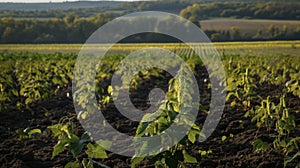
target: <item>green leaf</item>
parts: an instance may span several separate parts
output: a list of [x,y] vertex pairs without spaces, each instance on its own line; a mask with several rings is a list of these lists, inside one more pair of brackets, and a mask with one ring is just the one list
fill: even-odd
[[72,162],[68,162],[65,166],[64,168],[80,168],[80,164],[76,161]]
[[172,104],[172,106],[174,111],[179,112],[180,110],[179,104],[174,104],[176,103]]
[[71,142],[69,144],[71,153],[72,153],[74,157],[77,157],[81,152],[83,148],[83,143],[80,143],[79,138],[77,136],[73,136],[70,140]]
[[62,125],[60,124],[56,124],[54,125],[46,127],[49,128],[52,132],[54,137],[56,137],[60,135],[61,135],[62,131],[61,130]]
[[91,138],[88,133],[89,132],[85,132],[84,135],[83,133],[80,139],[80,143],[83,143],[91,141]]
[[83,168],[94,168],[93,163],[87,159],[85,157],[82,161],[82,164]]
[[255,151],[260,151],[261,150],[266,151],[268,148],[268,143],[265,142],[259,139],[256,140],[252,143],[254,144],[252,144]]
[[136,131],[136,137],[140,137],[143,136],[144,133],[149,124],[148,122],[140,122],[140,123]]
[[107,90],[108,94],[111,94],[113,91],[113,87],[110,85],[109,85]]
[[12,90],[13,95],[19,97],[19,94],[17,90]]
[[283,140],[279,142],[280,146],[284,148],[286,148],[286,144],[287,145],[285,140]]
[[230,104],[230,107],[232,107],[236,106],[237,102],[236,101],[232,101]]
[[234,92],[229,92],[226,96],[226,101],[229,101],[231,98],[231,96],[236,96],[236,93]]
[[61,131],[65,132],[67,134],[68,138],[72,139],[70,138],[72,138],[71,133],[69,127],[69,126],[67,123],[65,126],[64,124],[61,128]]
[[62,83],[59,78],[60,77],[55,77],[52,79],[52,83],[56,85],[62,85]]
[[138,164],[145,159],[143,158],[145,157],[133,157],[131,160],[131,168],[135,168],[137,164]]
[[112,143],[112,141],[106,140],[98,140],[96,143],[99,145],[104,147],[108,149],[109,148],[111,147]]
[[159,149],[156,147],[159,147],[161,142],[162,142],[161,137],[156,138],[158,139],[151,139],[150,137],[149,141],[146,141],[140,145],[139,151],[136,152],[137,157],[138,156],[142,156],[147,154],[152,155],[157,153]]
[[221,140],[224,141],[228,138],[224,135],[225,136],[222,136]]
[[86,119],[89,113],[86,111],[85,112],[81,111],[78,116],[82,118],[84,121]]
[[188,138],[190,142],[191,140],[192,144],[193,142],[194,144],[197,139],[197,137],[200,133],[200,131],[199,130],[191,129],[188,134]]
[[197,159],[194,157],[190,155],[184,150],[181,152],[183,152],[184,162],[189,163],[197,163]]
[[103,104],[107,104],[111,101],[111,97],[109,96],[105,96],[102,100]]
[[37,137],[41,135],[42,135],[42,131],[39,129],[35,129],[31,130],[28,132],[29,138],[32,138]]
[[99,145],[97,144],[92,144],[90,142],[87,146],[88,149],[85,152],[89,157],[94,158],[108,158],[106,151]]
[[160,117],[158,120],[158,132],[160,133],[167,129],[169,126],[167,119],[164,117]]
[[69,140],[65,138],[61,138],[58,142],[54,147],[52,154],[52,159],[57,155],[63,151],[65,150],[65,148],[66,144],[70,141]]
[[26,106],[27,105],[32,102],[34,101],[30,98],[26,98],[25,101]]
[[29,130],[28,135],[38,134],[41,134],[42,133],[40,129],[34,129],[30,131]]
[[207,155],[207,151],[203,150],[205,151],[199,150],[198,152],[201,156],[202,157],[206,156]]

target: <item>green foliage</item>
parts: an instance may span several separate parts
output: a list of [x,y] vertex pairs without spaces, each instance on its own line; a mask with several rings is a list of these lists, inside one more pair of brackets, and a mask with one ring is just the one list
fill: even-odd
[[265,151],[268,149],[268,143],[261,140],[261,139],[257,139],[251,144],[253,145],[253,149],[256,151],[262,151],[260,150]]
[[[29,19],[22,19],[4,18],[6,17],[0,19],[0,36],[1,37],[0,43],[82,43],[99,27],[111,20],[113,18],[109,15],[101,14],[96,15],[86,18],[79,18],[70,14],[63,18],[55,18],[39,20]],[[44,31],[46,28],[48,31]]]
[[268,98],[264,100],[262,100],[261,105],[256,107],[255,110],[253,109],[247,112],[245,116],[253,115],[252,122],[256,122],[257,126],[259,127],[263,126],[269,129],[269,130],[275,126],[277,131],[280,135],[287,135],[291,133],[295,126],[294,117],[289,112],[287,106],[286,108],[285,99],[285,95],[283,95],[280,99],[280,100],[279,104],[275,105],[276,104],[270,101],[270,96],[266,97]]
[[184,162],[187,163],[197,163],[197,159],[194,157],[190,155],[186,152],[186,150],[181,151],[183,152]]
[[[173,123],[177,116],[177,115],[183,106],[188,106],[180,103],[188,101],[189,102],[193,100],[191,96],[194,91],[190,86],[190,77],[185,71],[182,67],[181,70],[177,75],[175,79],[171,79],[169,82],[170,87],[166,95],[167,95],[165,103],[157,110],[161,111],[161,115],[157,117],[154,121],[148,121],[149,115],[145,115],[139,125],[136,132],[136,137],[141,137],[145,136],[147,137],[151,137],[155,135],[159,135]],[[196,125],[192,122],[186,116],[184,123],[190,125],[191,128],[186,137],[173,147],[169,147],[169,150],[163,152],[151,157],[145,158],[151,162],[155,163],[156,166],[161,166],[174,167],[183,166],[187,163],[197,163],[196,157],[190,155],[184,148],[190,144],[194,144],[197,139],[199,138],[201,130],[199,126]],[[136,167],[135,166],[144,159],[138,157],[132,159],[132,167]],[[144,148],[141,149],[137,154],[143,153],[143,150],[149,151],[148,146],[154,144],[145,144]]]
[[[230,68],[228,72],[230,75],[227,79],[227,87],[226,89],[228,93],[226,97],[226,101],[228,101],[233,98],[237,98],[240,102],[241,101],[244,106],[244,107],[249,108],[251,107],[251,99],[258,97],[257,92],[256,94],[255,90],[257,87],[255,83],[254,85],[254,80],[252,76],[250,76],[249,69],[250,68],[246,68],[244,73],[243,70],[240,66],[241,66],[239,63],[237,68],[232,70]],[[237,103],[235,101],[230,104],[233,106]]]
[[227,138],[227,136],[222,136],[221,139],[223,141],[225,141]]
[[56,94],[60,90],[67,87],[70,83],[72,75],[72,67],[74,62],[69,59],[72,58],[72,54],[66,54],[62,55],[57,53],[53,54],[24,53],[23,53],[0,53],[0,59],[4,62],[0,65],[4,72],[0,74],[0,103],[1,107],[0,109],[10,107],[10,108],[14,107],[20,110],[24,110],[25,108],[29,108],[29,105],[33,103],[38,101],[48,99],[52,94]]
[[194,4],[186,8],[181,10],[180,16],[184,17],[188,19],[194,17],[201,19],[205,19],[213,17],[225,17],[247,18],[270,19],[282,19],[293,20],[299,17],[299,11],[295,11],[300,5],[299,3],[288,3],[284,2],[278,3],[254,3],[232,2],[225,3],[218,3],[198,4]]
[[[292,58],[284,56],[276,57],[248,57],[228,56],[224,55],[224,63],[227,75],[228,93],[227,100],[231,108],[240,109],[241,106],[243,111],[247,111],[246,115],[260,128],[266,128],[270,133],[271,144],[259,139],[253,140],[253,150],[262,152],[271,148],[285,155],[284,164],[287,167],[299,159],[299,147],[300,139],[296,131],[299,124],[296,119],[298,111],[294,111],[285,100],[290,97],[299,96],[299,79],[300,69],[298,57]],[[52,54],[22,53],[4,53],[0,54],[1,65],[0,82],[0,111],[5,112],[9,108],[25,111],[38,101],[45,100],[54,95],[60,95],[62,90],[70,87],[74,62],[76,55],[56,53]],[[52,153],[53,158],[66,151],[70,152],[75,159],[65,167],[84,167],[103,166],[102,164],[91,159],[108,158],[105,150],[91,139],[87,133],[79,135],[76,131],[73,119],[63,119],[57,124],[48,127],[57,141]],[[188,89],[190,76],[184,73],[177,75],[178,78],[169,80],[169,88],[165,102],[159,108],[161,115],[155,116],[155,120],[148,122],[149,115],[145,115],[142,122],[140,122],[136,131],[136,138],[143,137],[149,137],[162,134],[174,121],[180,110],[180,103],[183,99],[191,100],[190,96],[193,91]],[[192,126],[184,139],[174,146],[165,151],[154,156],[144,158],[140,157],[133,157],[131,163],[131,167],[137,167],[141,161],[147,160],[159,167],[163,166],[167,167],[183,167],[189,164],[194,164],[213,152],[209,150],[199,150],[196,154],[189,151],[189,147],[195,143],[200,136],[201,127],[191,122],[188,117],[183,123]],[[118,94],[120,88],[110,86],[106,81],[110,79],[122,56],[112,56],[110,60],[106,60],[98,66],[101,71],[96,74],[95,84],[96,95],[101,108],[111,101],[111,95]],[[154,77],[163,78],[162,71],[158,69],[145,69],[137,74],[131,82],[131,89],[136,89],[145,81]],[[98,105],[89,105],[85,102],[89,95],[83,95],[77,96],[75,90],[76,100],[84,110],[79,114],[80,119],[86,119],[89,115],[88,111],[93,111]],[[29,139],[44,135],[40,129],[18,129],[16,132],[21,140]],[[192,53],[188,50],[178,51],[179,55],[184,55],[189,65],[194,69],[204,65],[188,55]],[[259,95],[261,91],[267,90],[268,86],[283,88],[281,97],[270,94],[263,99]],[[219,137],[226,144],[234,135],[229,133]],[[151,144],[145,144],[138,153],[150,148]],[[201,112],[208,113],[198,103]],[[74,84],[80,86],[86,84],[78,82]],[[81,158],[85,155],[89,158]],[[91,89],[91,85],[86,89]],[[186,80],[181,77],[185,76]]]
[[[241,2],[226,2],[224,3],[221,2],[217,3],[197,3],[189,6],[181,10],[180,16],[185,18],[196,24],[202,23],[200,21],[215,18],[231,18],[258,19],[268,19],[293,20],[298,17],[299,13],[298,11],[294,11],[300,6],[300,3],[289,3],[283,2],[277,3],[273,2],[271,3],[253,2],[249,3]],[[267,29],[261,30],[256,24],[252,30],[257,33],[255,34],[248,30],[244,31],[240,31],[239,28],[234,26],[226,29],[220,28],[205,30],[205,32],[212,41],[249,41],[256,40],[254,41],[263,40],[280,40],[285,39],[294,40],[299,37],[300,29],[288,29],[287,25],[282,26],[280,25],[276,25],[271,24]],[[206,24],[202,22],[203,26]],[[292,13],[291,10],[294,10]]]
[[135,168],[137,164],[138,164],[145,159],[143,158],[145,157],[133,157],[131,160],[131,168]]
[[[275,128],[276,134],[270,136],[274,138],[273,139],[273,143],[274,149],[279,151],[283,151],[286,157],[284,162],[285,166],[290,162],[296,158],[295,153],[299,152],[298,144],[300,141],[300,137],[289,137],[296,129],[296,125],[294,117],[286,106],[285,95],[280,97],[280,102],[276,105],[270,100],[270,96],[266,99],[261,102],[261,106],[257,106],[254,111],[253,109],[246,113],[246,116],[252,115],[252,122],[256,122],[258,127],[265,127],[270,130]],[[267,150],[268,144],[259,139],[258,139],[253,142],[253,146],[255,150]]]
[[[78,10],[74,9],[64,10],[42,10],[30,11],[0,10],[0,43],[6,44],[25,43],[84,43],[89,36],[101,26],[115,18],[133,11],[151,11],[155,10],[175,13],[189,20],[200,27],[200,20],[212,18],[228,17],[243,18],[295,20],[299,20],[299,3],[288,3],[284,2],[278,3],[268,3],[254,2],[250,3],[238,2],[224,2],[212,3],[208,0],[204,0],[211,3],[206,3],[194,1],[170,1],[132,2],[113,8],[108,7],[98,8],[87,8]],[[273,25],[269,27],[267,34],[258,30],[257,34],[250,36],[245,33],[238,32],[236,26],[234,29],[225,31],[207,30],[206,32],[213,41],[266,40],[284,40],[282,39],[292,40],[299,39],[300,29],[288,29],[287,26],[281,28]],[[178,42],[178,40],[164,35],[153,33],[144,33],[121,40],[124,42]],[[41,19],[31,19],[33,18],[43,18]]]
[[66,149],[66,147],[69,147],[70,150],[73,156],[73,157],[77,158],[81,151],[83,147],[83,144],[88,140],[84,138],[82,139],[80,138],[74,133],[73,128],[74,127],[72,123],[70,122],[69,122],[65,124],[56,124],[48,127],[52,132],[54,137],[57,137],[58,139],[58,143],[55,145],[53,150],[52,157],[53,158]]
[[[80,161],[79,157],[83,150],[85,145],[86,145],[87,148],[85,152],[88,156],[90,158],[107,158],[107,155],[105,150],[98,144],[92,144],[92,140],[86,131],[84,134],[82,134],[80,138],[75,134],[74,130],[74,126],[73,122],[69,119],[65,118],[66,119],[62,119],[61,123],[49,126],[48,127],[51,131],[53,135],[54,138],[55,136],[58,140],[57,144],[54,146],[52,154],[52,159],[61,153],[68,148],[71,153],[76,160],[77,161],[72,161],[67,163],[64,167],[79,167],[90,168],[94,167],[94,163],[91,159],[89,160],[85,159],[84,157],[80,163]],[[66,123],[64,121],[68,120]]]
[[33,129],[27,128],[23,130],[19,129],[15,131],[19,136],[18,140],[19,139],[20,140],[24,140],[29,139],[36,138],[45,134],[39,129]]
[[287,89],[287,91],[293,93],[295,96],[300,97],[300,80],[299,65],[297,66],[289,67],[289,70],[286,71],[288,71],[290,75],[289,74],[290,79],[291,80],[287,81],[285,85]]
[[93,144],[89,143],[87,146],[87,150],[85,151],[88,156],[92,158],[106,158],[108,157],[105,151],[100,145],[96,143],[97,144]]

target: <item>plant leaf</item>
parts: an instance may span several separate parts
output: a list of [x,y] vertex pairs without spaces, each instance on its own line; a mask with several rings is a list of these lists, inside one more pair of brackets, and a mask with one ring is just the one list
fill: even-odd
[[135,168],[137,164],[138,164],[145,159],[143,158],[145,157],[133,157],[131,160],[131,168]]
[[80,168],[80,164],[76,161],[72,162],[68,162],[65,166],[64,168]]
[[222,136],[221,140],[224,141],[228,138],[224,135],[225,136]]
[[184,162],[189,163],[197,163],[197,159],[194,157],[190,155],[184,150],[181,152],[183,152]]
[[30,131],[29,130],[28,135],[38,134],[41,134],[42,133],[40,129],[34,129]]
[[65,138],[61,138],[58,142],[54,147],[52,154],[52,159],[57,155],[63,151],[64,151],[65,147],[65,146],[69,141],[69,140]]
[[88,149],[85,152],[89,157],[94,158],[108,158],[106,151],[98,144],[93,144],[89,143],[87,146]]

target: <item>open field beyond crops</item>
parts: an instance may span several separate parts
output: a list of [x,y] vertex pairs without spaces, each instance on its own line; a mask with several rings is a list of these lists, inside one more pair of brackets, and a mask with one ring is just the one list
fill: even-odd
[[[223,42],[213,43],[214,47],[219,51],[220,55],[226,55],[257,56],[272,55],[283,56],[287,55],[292,56],[299,56],[300,50],[300,41],[267,41],[265,42]],[[15,52],[28,52],[51,53],[55,52],[70,53],[78,53],[81,49],[83,45],[81,44],[0,44],[0,51]],[[175,50],[177,49],[184,50],[184,46],[179,44],[173,43],[165,43],[159,44],[155,43],[148,43],[146,44],[116,44],[110,51],[113,53],[128,53],[136,50],[141,48],[150,47],[160,47],[171,50]],[[99,48],[107,49],[106,46],[108,45],[103,45],[99,44]]]
[[276,20],[256,19],[243,19],[223,18],[217,18],[213,19],[205,20],[201,21],[202,29],[205,30],[229,30],[233,27],[235,27],[239,28],[241,32],[246,32],[251,34],[251,35],[255,34],[258,30],[266,31],[270,25],[273,25],[281,29],[284,25],[288,27],[287,28],[292,30],[295,29],[299,28],[300,24],[300,21],[296,20]]

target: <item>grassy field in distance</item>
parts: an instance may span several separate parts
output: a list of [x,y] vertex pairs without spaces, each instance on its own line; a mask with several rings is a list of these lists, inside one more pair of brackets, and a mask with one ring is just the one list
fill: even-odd
[[[218,42],[213,44],[221,55],[227,55],[256,56],[265,56],[280,55],[299,56],[300,50],[300,41],[267,41],[265,42]],[[35,52],[44,53],[63,52],[63,53],[70,52],[78,53],[84,44],[0,44],[0,52]],[[184,49],[181,45],[174,43],[142,43],[137,44],[119,44],[115,45],[110,51],[114,53],[126,53],[134,51],[141,48],[152,47],[160,47],[171,50]],[[106,45],[102,45],[103,49],[105,49]]]
[[255,35],[258,30],[266,31],[271,24],[272,24],[281,29],[285,25],[290,29],[296,29],[300,27],[300,21],[292,20],[275,20],[255,19],[243,19],[223,18],[217,18],[213,19],[200,21],[201,27],[204,30],[229,30],[232,28],[230,27],[235,27],[239,28],[242,33],[246,32],[250,35]]

